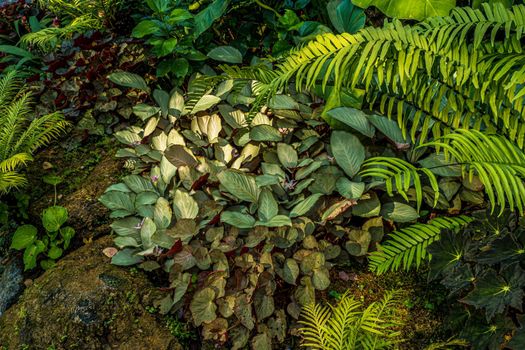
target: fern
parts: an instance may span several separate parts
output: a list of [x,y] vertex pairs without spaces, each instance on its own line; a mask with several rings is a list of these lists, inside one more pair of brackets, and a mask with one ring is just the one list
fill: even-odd
[[411,164],[399,158],[387,157],[372,157],[366,161],[363,165],[360,175],[364,177],[372,177],[379,178],[385,181],[387,193],[392,197],[394,189],[408,201],[409,199],[407,193],[413,182],[416,193],[417,210],[419,211],[422,202],[423,194],[420,178],[418,172],[424,173],[428,178],[431,186],[434,191],[434,205],[436,205],[439,195],[439,186],[436,177],[429,169],[423,168],[417,168]]
[[426,224],[415,224],[405,228],[390,233],[387,240],[383,244],[378,246],[378,250],[369,254],[369,269],[379,275],[388,271],[396,271],[402,268],[407,271],[415,265],[417,269],[422,262],[430,258],[426,250],[428,245],[439,239],[442,229],[456,229],[466,225],[473,220],[464,215],[456,217],[438,217]]
[[45,52],[53,50],[58,43],[66,39],[70,39],[75,33],[83,33],[95,29],[100,29],[101,25],[100,20],[87,16],[82,16],[75,18],[69,23],[62,27],[49,27],[38,31],[25,34],[20,41],[23,46],[34,46]]
[[341,89],[358,89],[365,91],[365,106],[397,120],[405,136],[410,133],[415,140],[418,133],[423,143],[427,140],[430,132],[435,139],[458,128],[493,131],[498,129],[521,148],[525,143],[524,109],[525,87],[522,83],[525,76],[524,60],[525,56],[520,42],[525,34],[525,5],[518,5],[508,9],[499,4],[483,4],[483,9],[456,8],[449,17],[433,18],[414,26],[405,26],[397,20],[388,23],[382,28],[366,28],[355,34],[325,34],[292,52],[284,61],[277,66],[276,76],[259,94],[259,100],[264,101],[293,81],[297,90],[313,89],[318,86],[324,91],[330,90],[325,110],[339,106]]
[[444,153],[447,158],[452,157],[454,161],[461,165],[463,176],[471,179],[474,174],[478,175],[488,197],[492,205],[492,212],[494,212],[495,206],[499,204],[501,216],[508,203],[509,207],[523,213],[525,204],[525,188],[523,184],[525,177],[525,153],[505,137],[498,135],[488,135],[479,131],[458,129],[455,134],[449,134],[436,141],[430,142],[424,145],[443,148]]
[[304,306],[301,319],[299,322],[302,326],[299,330],[302,336],[302,346],[316,349],[329,350],[366,349],[370,350],[391,348],[400,341],[399,332],[395,329],[401,324],[397,319],[396,311],[402,304],[402,293],[398,291],[391,291],[386,293],[382,300],[371,303],[368,307],[364,308],[361,302],[355,299],[347,293],[343,295],[337,305],[324,306],[314,303]]
[[32,117],[31,100],[30,94],[24,91],[23,86],[13,70],[0,79],[0,193],[5,192],[14,187],[18,187],[26,183],[23,175],[19,174],[18,170],[32,160],[31,154],[38,148],[48,143],[64,131],[68,124],[60,113],[55,113],[35,118]]

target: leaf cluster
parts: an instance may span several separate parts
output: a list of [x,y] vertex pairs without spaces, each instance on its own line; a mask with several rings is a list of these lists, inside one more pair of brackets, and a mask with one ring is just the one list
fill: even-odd
[[508,211],[498,218],[483,211],[474,214],[475,220],[459,232],[449,231],[443,233],[441,239],[428,246],[428,250],[432,257],[430,264],[430,278],[439,278],[444,286],[449,290],[451,299],[456,300],[464,306],[450,315],[456,328],[462,330],[460,337],[469,340],[475,349],[492,349],[499,348],[522,349],[525,338],[525,325],[523,315],[523,307],[525,280],[525,222],[513,212]]
[[57,259],[61,257],[64,251],[69,247],[71,240],[75,236],[75,231],[72,227],[64,225],[68,219],[68,212],[66,208],[56,205],[45,209],[42,213],[42,225],[46,235],[39,235],[38,230],[35,226],[29,224],[18,227],[13,236],[10,248],[18,250],[24,250],[23,258],[25,270],[31,270],[37,266],[37,262],[42,255],[46,257],[40,261],[40,266],[46,270],[54,266]]

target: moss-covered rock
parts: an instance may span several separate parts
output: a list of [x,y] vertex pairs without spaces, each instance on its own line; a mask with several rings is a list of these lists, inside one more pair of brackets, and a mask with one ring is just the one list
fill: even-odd
[[100,349],[154,349],[162,350],[181,349],[181,347],[161,321],[146,311],[146,307],[152,304],[158,293],[141,273],[110,265],[109,260],[102,252],[105,247],[110,246],[112,241],[109,237],[104,237],[79,249],[61,260],[55,268],[46,272],[27,288],[17,304],[8,309],[0,320],[0,345],[9,350],[26,349],[79,349],[83,350]]

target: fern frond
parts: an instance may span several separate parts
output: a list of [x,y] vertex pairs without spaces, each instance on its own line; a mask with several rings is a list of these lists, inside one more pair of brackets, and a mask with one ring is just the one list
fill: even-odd
[[463,176],[471,179],[474,174],[478,175],[492,206],[491,212],[494,212],[495,207],[500,206],[500,216],[506,207],[507,201],[510,208],[516,209],[523,215],[525,204],[525,188],[523,182],[525,178],[525,153],[505,137],[498,135],[490,135],[474,130],[457,129],[456,133],[443,136],[440,140],[430,142],[424,145],[442,148],[446,158],[452,157],[454,161],[461,165]]
[[0,172],[0,193],[4,193],[8,192],[11,188],[18,188],[23,186],[27,183],[26,178],[22,175],[16,172],[11,171],[9,172]]
[[429,169],[423,168],[417,168],[406,161],[398,158],[390,157],[371,157],[363,165],[360,175],[364,177],[373,177],[378,178],[384,181],[388,195],[393,196],[394,190],[401,195],[408,201],[409,200],[407,192],[413,184],[416,194],[417,211],[419,211],[422,202],[423,194],[421,182],[418,172],[424,173],[427,177],[434,192],[434,205],[437,204],[439,193],[439,186],[436,177]]
[[101,29],[101,21],[90,16],[81,16],[75,18],[68,24],[62,27],[50,27],[34,32],[28,33],[21,37],[20,42],[24,47],[34,46],[45,52],[55,49],[56,45],[62,40],[69,39],[76,33],[84,33],[90,30]]
[[499,129],[520,147],[524,147],[525,131],[525,87],[523,83],[525,54],[522,48],[521,41],[525,35],[525,5],[517,5],[507,10],[501,4],[483,5],[482,9],[456,8],[449,17],[435,18],[414,26],[403,26],[401,22],[395,20],[380,28],[368,27],[355,34],[325,34],[294,51],[277,67],[278,76],[259,94],[260,98],[267,98],[293,81],[298,91],[321,87],[322,92],[330,88],[331,92],[327,101],[326,111],[341,105],[340,96],[342,89],[360,89],[365,91],[365,100],[370,110],[378,111],[397,121],[405,136],[409,131],[414,139],[418,132],[423,143],[431,130],[432,137],[438,138],[458,128],[490,131]]
[[21,166],[25,166],[28,162],[33,160],[32,156],[30,154],[24,153],[20,153],[14,155],[9,158],[2,161],[0,161],[0,173],[5,173],[14,171]]
[[430,257],[426,250],[427,246],[439,239],[442,229],[456,229],[466,225],[472,221],[471,217],[463,216],[453,217],[439,217],[432,220],[426,224],[415,224],[399,230],[390,233],[386,241],[379,245],[377,251],[370,253],[369,258],[369,269],[378,274],[382,274],[388,271],[396,271],[402,268],[407,271],[414,266],[418,268],[424,260],[428,260]]
[[327,349],[327,335],[325,326],[330,316],[330,310],[326,307],[319,304],[311,303],[303,307],[302,314],[303,318],[298,322],[303,325],[299,330],[303,338],[302,346],[323,350]]
[[350,339],[355,338],[357,334],[352,326],[358,319],[361,312],[359,309],[361,305],[359,301],[349,297],[348,293],[345,293],[335,307],[330,305],[332,312],[331,316],[326,324],[327,342],[331,349],[345,349],[346,345]]
[[16,143],[12,149],[15,153],[20,151],[32,153],[37,149],[48,144],[66,130],[70,123],[65,120],[63,114],[59,112],[54,113],[38,117],[31,122],[25,131],[20,134]]

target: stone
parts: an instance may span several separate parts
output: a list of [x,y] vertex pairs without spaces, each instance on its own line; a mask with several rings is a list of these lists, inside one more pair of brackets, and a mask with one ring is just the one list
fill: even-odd
[[161,319],[146,309],[163,295],[146,278],[141,272],[111,265],[108,257],[103,254],[103,249],[112,245],[111,237],[105,236],[76,250],[59,261],[56,266],[39,277],[24,292],[17,303],[7,310],[0,319],[0,349],[19,349],[29,345],[31,349],[60,349],[103,350],[110,349],[133,350],[137,349],[178,350],[182,348]]
[[[23,280],[23,265],[19,257],[13,257],[8,259],[4,263],[0,263],[0,317],[7,309],[7,308],[13,304],[18,296],[22,291],[24,287]],[[0,261],[4,260],[0,256]]]

